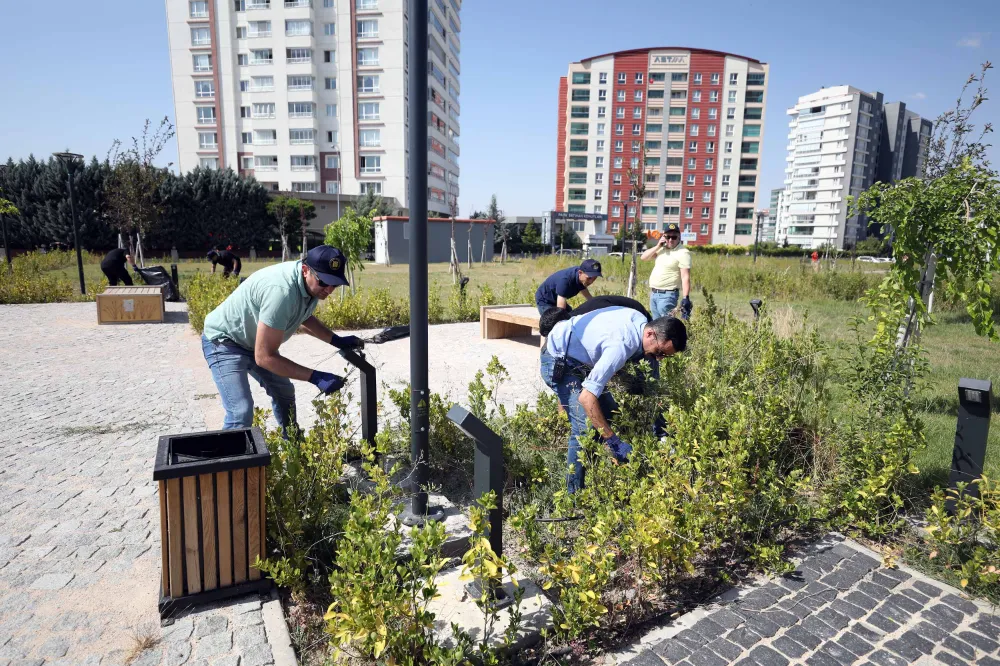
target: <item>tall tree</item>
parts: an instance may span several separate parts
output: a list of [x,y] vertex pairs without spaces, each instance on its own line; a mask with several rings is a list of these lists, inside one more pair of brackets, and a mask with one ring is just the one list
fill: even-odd
[[[876,297],[890,305],[886,317],[900,317],[897,349],[902,350],[918,337],[920,329],[930,321],[930,308],[936,271],[944,279],[946,293],[954,300],[964,303],[978,334],[998,339],[991,300],[991,287],[995,274],[1000,271],[1000,184],[986,157],[986,136],[993,131],[989,123],[977,132],[970,117],[988,99],[984,80],[992,65],[986,61],[978,74],[969,77],[954,108],[938,118],[928,148],[923,178],[908,178],[889,185],[879,182],[850,203],[852,211],[867,214],[873,223],[892,233],[894,264]],[[965,97],[974,85],[971,101]],[[879,325],[893,325],[887,320]]]
[[159,189],[170,175],[168,169],[157,167],[154,163],[169,141],[175,136],[174,126],[165,116],[155,131],[147,118],[140,137],[133,137],[130,145],[126,146],[119,140],[114,141],[108,155],[111,170],[106,189],[108,212],[120,233],[130,234],[134,231],[137,236],[137,250],[140,267],[142,259],[141,235],[155,228],[160,221],[163,210]]
[[356,287],[355,272],[364,270],[363,257],[369,246],[369,239],[372,235],[373,222],[371,215],[364,215],[348,207],[343,217],[325,226],[325,243],[341,250],[346,256],[352,293],[356,293]]
[[509,229],[502,211],[498,207],[496,195],[492,195],[490,203],[485,216],[493,222],[495,242],[499,242],[501,246],[500,251],[500,263],[504,264],[507,257],[507,251],[508,241],[510,236]]
[[267,203],[267,211],[274,217],[277,222],[282,245],[282,261],[288,261],[291,257],[288,241],[289,235],[295,232],[302,223],[316,217],[315,206],[311,201],[303,200],[293,196],[279,195]]
[[[633,233],[638,233],[641,228],[640,215],[643,200],[645,196],[646,188],[645,147],[643,147],[638,158],[637,166],[630,165],[626,172],[630,190],[630,199],[629,204],[634,205],[633,216]],[[626,294],[629,298],[634,298],[637,286],[637,243],[632,241],[630,252],[631,256],[629,273]],[[628,226],[628,206],[623,217],[625,227]],[[624,233],[624,237],[632,238],[627,229]]]

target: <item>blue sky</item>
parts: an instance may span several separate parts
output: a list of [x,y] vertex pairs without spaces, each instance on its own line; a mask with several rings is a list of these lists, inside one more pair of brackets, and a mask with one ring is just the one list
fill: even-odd
[[[913,110],[930,119],[952,106],[964,79],[988,59],[1000,66],[1000,4],[993,0],[960,0],[950,3],[892,0],[849,1],[834,4],[779,0],[748,2],[668,2],[657,0],[466,0],[462,14],[461,213],[485,207],[494,192],[507,215],[537,215],[554,204],[556,125],[558,80],[570,62],[619,49],[654,46],[689,46],[732,52],[768,62],[771,66],[763,153],[762,198],[782,183],[787,129],[785,110],[800,96],[826,86],[845,84],[883,92],[887,101],[904,101]],[[43,156],[64,148],[104,158],[113,140],[138,134],[145,119],[174,115],[162,0],[104,0],[88,3],[66,0],[4,2],[0,22],[0,159]],[[977,117],[978,123],[993,122],[1000,132],[1000,99],[986,103]],[[1000,97],[1000,70],[994,70],[991,88]],[[163,162],[175,161],[176,145],[171,144]],[[1000,149],[992,149],[993,162],[1000,162]]]

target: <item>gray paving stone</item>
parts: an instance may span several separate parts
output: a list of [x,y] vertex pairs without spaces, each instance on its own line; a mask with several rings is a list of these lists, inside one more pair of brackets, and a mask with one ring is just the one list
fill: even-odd
[[780,609],[769,609],[763,612],[765,613],[765,618],[784,628],[792,626],[798,622],[800,618],[790,612]]
[[811,577],[801,571],[797,571],[783,576],[778,580],[782,586],[791,591],[797,591],[805,587],[810,582],[817,580],[817,577]]
[[213,634],[223,632],[228,629],[228,619],[222,615],[217,614],[204,617],[198,620],[195,632],[195,636],[199,638]]
[[947,620],[950,625],[950,628],[942,626],[946,631],[951,631],[963,621],[964,617],[962,612],[954,609],[953,607],[942,604],[937,604],[928,608],[924,609],[922,614],[925,618],[928,616],[940,616],[931,621],[941,627],[941,622],[940,618]]
[[991,657],[986,655],[982,655],[978,658],[976,666],[1000,666],[1000,660]]
[[728,608],[722,608],[712,613],[710,617],[713,621],[727,629],[731,629],[736,627],[743,623],[743,618]]
[[[626,662],[623,666],[662,666],[663,662],[650,652],[648,651],[644,651],[639,653],[636,657]],[[239,662],[235,662],[231,666],[239,666]],[[226,666],[230,666],[228,663]]]
[[745,649],[749,650],[761,640],[761,636],[755,632],[746,627],[739,627],[730,631],[725,638]]
[[809,631],[800,624],[792,627],[786,631],[784,635],[803,645],[810,650],[815,649],[822,643],[822,639],[818,636]]
[[886,603],[894,605],[909,612],[911,614],[919,613],[923,608],[923,604],[917,602],[909,597],[902,594],[892,594],[886,601]]
[[970,624],[970,628],[980,633],[985,635],[994,640],[1000,639],[1000,624],[994,622],[990,622],[985,616],[981,616],[976,621]]
[[186,640],[191,636],[194,625],[193,618],[189,617],[184,617],[173,621],[173,623],[167,626],[162,629],[162,637],[164,641],[181,641]]
[[967,666],[969,662],[954,655],[946,651],[939,651],[933,656],[936,660],[949,666]]
[[848,650],[834,642],[826,642],[820,649],[819,652],[833,659],[838,663],[844,666],[850,666],[855,663],[857,659],[855,655]]
[[73,578],[75,574],[59,573],[50,573],[39,577],[31,584],[31,588],[37,590],[58,590],[66,586]]
[[837,598],[830,604],[830,608],[840,614],[855,620],[862,618],[867,614],[867,610],[857,606],[844,599]]
[[159,666],[163,657],[163,648],[156,647],[144,651],[131,662],[129,666]]
[[939,643],[945,639],[949,634],[940,628],[926,621],[920,621],[914,629],[918,634],[921,637],[935,643]]
[[901,589],[900,593],[917,603],[922,607],[926,605],[931,601],[931,597],[927,596],[912,587],[910,588]]
[[725,633],[725,627],[717,623],[710,617],[704,617],[696,623],[692,628],[695,632],[699,633],[709,641],[721,636]]
[[727,663],[731,663],[737,659],[743,651],[741,647],[730,641],[724,638],[719,638],[707,644],[707,648],[727,661]]
[[789,660],[771,647],[764,645],[760,645],[751,650],[750,655],[754,661],[762,666],[788,666]]
[[879,649],[870,656],[870,660],[882,666],[908,666],[908,660],[891,653],[883,649]]
[[913,581],[913,588],[930,597],[938,597],[942,592],[940,588],[923,580],[917,580]]
[[968,660],[974,659],[976,655],[976,648],[961,640],[960,640],[954,636],[947,636],[942,642],[942,646]]
[[840,662],[839,662],[829,655],[822,652],[816,652],[808,657],[806,660],[806,664],[810,666],[841,666]]
[[184,639],[181,641],[170,643],[164,646],[164,657],[163,662],[165,666],[180,666],[189,660],[191,655],[192,645]]
[[769,638],[777,634],[781,627],[776,623],[772,621],[768,618],[766,613],[760,612],[748,612],[746,615],[746,626],[754,632],[765,638]]
[[887,641],[884,645],[884,647],[904,657],[910,661],[915,661],[919,659],[924,655],[929,655],[933,650],[933,644],[921,638],[911,631],[904,633],[898,638]]
[[669,639],[653,647],[653,651],[662,658],[669,664],[676,664],[683,661],[692,654],[692,649],[685,645],[672,639]]
[[837,644],[846,649],[858,657],[862,657],[874,650],[874,646],[858,634],[853,631],[846,632],[838,639]]
[[871,581],[875,584],[879,585],[888,589],[893,589],[899,585],[901,581],[893,577],[888,576],[883,572],[891,570],[883,569],[879,569],[871,574]]
[[65,656],[70,647],[69,641],[64,638],[58,637],[54,637],[45,641],[39,649],[40,656],[48,658],[59,658]]
[[820,582],[838,590],[845,591],[863,578],[866,572],[862,569],[844,568],[839,568],[822,577]]
[[268,666],[274,663],[271,650],[269,646],[254,646],[244,651],[240,666]]
[[710,641],[704,635],[691,629],[685,629],[677,634],[673,639],[683,644],[694,650],[703,646]]
[[914,613],[886,599],[872,614],[887,617],[901,625],[906,625]]
[[988,653],[992,653],[1000,649],[1000,644],[996,641],[971,631],[961,631],[957,634],[961,639],[978,649]]
[[263,625],[237,629],[234,634],[234,639],[237,646],[242,647],[247,647],[255,645],[266,644],[267,640]]
[[866,611],[872,610],[879,602],[879,601],[855,589],[848,593],[844,598],[844,600]]
[[[240,666],[240,655],[230,655],[228,656],[222,657],[212,662],[211,666]],[[649,664],[651,666],[662,666],[663,662],[659,660],[653,655],[647,651],[643,651],[640,655],[650,659]],[[642,666],[640,661],[636,666]],[[629,664],[635,662],[634,658]]]
[[881,601],[885,599],[891,594],[888,588],[868,580],[860,582],[856,587],[856,590],[861,592],[876,600]]
[[900,625],[882,612],[877,610],[866,618],[866,622],[872,626],[886,633],[890,633],[896,631]]
[[799,643],[793,640],[786,635],[783,635],[775,639],[772,646],[785,656],[794,659],[800,658],[808,651],[805,647]]
[[730,662],[725,659],[712,652],[707,647],[703,647],[693,652],[686,661],[694,666],[725,666]]
[[800,626],[810,633],[822,639],[828,640],[832,639],[837,635],[838,631],[825,623],[815,616],[811,616],[803,620]]
[[841,630],[846,628],[850,622],[850,618],[837,612],[832,606],[822,609],[814,616],[836,630]]
[[882,575],[892,579],[900,583],[907,581],[912,577],[907,573],[899,569],[893,568],[882,568],[877,572]]
[[948,593],[941,597],[940,601],[965,614],[973,614],[977,613],[979,609],[975,604],[952,593]]

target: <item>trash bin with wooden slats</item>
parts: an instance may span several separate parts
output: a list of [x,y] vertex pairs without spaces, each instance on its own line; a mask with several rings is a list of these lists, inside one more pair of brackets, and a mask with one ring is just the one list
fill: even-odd
[[161,617],[167,617],[175,609],[238,595],[266,590],[270,584],[253,565],[257,557],[264,558],[266,533],[265,502],[266,467],[270,464],[270,455],[259,428],[248,428],[163,436],[159,438],[153,477],[159,488],[161,528],[162,576],[159,609]]
[[103,293],[96,296],[98,324],[121,323],[138,323],[163,322],[165,314],[165,285],[156,285],[152,286],[122,286],[108,287]]

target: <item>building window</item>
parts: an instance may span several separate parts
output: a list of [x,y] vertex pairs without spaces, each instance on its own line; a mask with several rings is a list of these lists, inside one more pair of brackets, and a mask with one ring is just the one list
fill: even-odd
[[699,134],[699,125],[695,124],[694,124],[690,126],[690,136],[698,136]]
[[590,93],[589,89],[573,89],[571,95],[572,101],[577,102],[586,101],[590,101]]
[[216,157],[201,157],[200,160],[200,167],[207,169],[219,169],[219,159]]
[[605,149],[605,141],[603,140],[596,140],[596,151],[599,152],[603,152]]
[[[314,87],[314,78],[311,76],[288,76],[287,83],[287,89],[291,91],[312,90]],[[266,85],[259,86],[255,84],[254,88],[261,89],[267,89]],[[270,88],[273,88],[273,77],[259,77],[261,78],[271,79],[271,84]],[[255,82],[258,77],[255,77]]]
[[237,26],[236,31],[236,39],[246,39],[247,37],[248,31],[246,26]]
[[336,77],[325,77],[324,82],[324,86],[326,90],[336,90]]
[[631,152],[634,153],[638,153],[640,150],[640,142],[638,141],[633,141],[631,147]]
[[696,158],[693,157],[688,159],[688,168],[691,169],[696,169],[697,167],[697,162]]
[[697,152],[698,146],[698,142],[696,141],[691,141],[688,148],[689,152]]
[[608,74],[606,72],[602,72],[600,73],[599,74],[599,84],[603,85],[607,83]]
[[199,144],[199,150],[213,150],[218,149],[217,134],[216,132],[198,132]]
[[605,130],[606,124],[604,123],[597,123],[596,128],[596,134],[600,136],[604,135],[605,134]]
[[596,168],[600,169],[604,167],[605,162],[605,158],[602,156],[596,156],[595,159],[595,168]]
[[335,36],[335,23],[324,23],[324,36]]
[[642,128],[642,124],[633,124],[632,129],[632,135],[636,136],[641,135]]
[[729,200],[729,192],[727,191],[722,191],[720,195],[720,201],[723,202],[728,202]]
[[327,155],[325,158],[325,169],[335,169],[339,168],[340,164],[339,156],[335,155]]
[[380,102],[360,102],[358,106],[358,116],[359,120],[380,120]]
[[615,170],[616,169],[621,169],[623,166],[623,158],[621,157],[615,157],[613,162]]
[[356,0],[356,9],[362,11],[374,10],[378,8],[378,0]]
[[252,118],[251,107],[247,106],[241,106],[240,109],[241,118]]
[[619,140],[615,140],[615,148],[614,152],[619,153],[623,152],[623,141]]
[[248,36],[251,38],[259,38],[270,37],[272,33],[271,30],[271,21],[252,21],[249,23]]
[[[693,207],[685,207],[685,218],[693,218]],[[685,231],[689,232],[691,224],[685,224]]]
[[635,85],[643,85],[644,74],[640,72],[635,74]]
[[694,200],[694,192],[691,190],[687,190],[685,193],[685,201],[689,202],[693,202]]
[[275,118],[275,103],[254,103],[252,106],[252,118]]
[[195,46],[207,46],[211,44],[211,32],[209,27],[195,27],[190,30],[192,45]]
[[326,117],[337,118],[337,104],[326,104]]
[[618,84],[625,85],[627,82],[627,74],[623,72],[622,72],[618,74],[617,78]]
[[314,182],[292,182],[292,192],[309,193],[317,193],[317,184]]
[[290,166],[293,171],[300,171],[315,170],[316,166],[315,156],[311,155],[292,155],[290,158]]
[[238,66],[249,66],[249,55],[240,53],[238,56]]
[[709,191],[703,191],[702,196],[702,201],[705,202],[709,202],[711,201],[712,193]]
[[[291,64],[304,64],[312,62],[312,50],[307,48],[286,48],[286,63]],[[326,60],[326,62],[330,62],[330,60]],[[324,52],[328,54],[329,52]]]
[[197,107],[197,123],[200,125],[215,125],[216,123],[215,107]]
[[724,152],[728,154],[733,152],[733,142],[731,141],[726,141],[725,143]]
[[625,90],[618,90],[617,93],[617,101],[620,102],[625,102],[626,100],[626,94]]
[[[726,228],[728,226],[724,223],[719,223],[717,229],[718,227],[718,234],[722,235],[726,233]],[[720,217],[721,215],[721,210],[725,210],[724,209],[720,209]]]
[[574,72],[572,75],[572,83],[576,85],[589,85],[591,82],[591,77],[590,73],[586,72]]
[[642,117],[642,107],[640,106],[636,106],[633,110],[633,119],[641,119]]
[[[727,207],[723,207],[719,209],[719,217],[723,218],[727,218],[728,216],[728,209]],[[722,225],[723,227],[726,225]]]
[[621,185],[622,181],[622,174],[618,173],[612,175],[612,183],[616,185]]
[[710,100],[708,100],[712,103],[717,103],[719,100],[719,94],[717,90],[712,90],[714,91],[710,91]]
[[598,92],[598,101],[607,101],[607,90],[601,88]]
[[595,189],[594,192],[594,199],[597,200],[603,200],[603,189]]
[[360,190],[362,194],[369,194],[382,195],[382,183],[378,181],[374,181],[372,182],[364,182],[360,183]]
[[212,72],[211,57],[209,54],[195,54],[193,57],[193,68],[195,72]]
[[709,141],[707,142],[706,143],[706,152],[710,154],[715,152],[715,142],[713,141]]
[[379,34],[377,19],[358,19],[356,22],[356,37],[359,39],[377,38]]
[[195,94],[196,98],[214,98],[215,94],[214,87],[214,82],[209,80],[205,81],[197,80],[199,81],[195,81]]
[[713,169],[713,167],[714,163],[713,158],[706,158],[705,161],[705,169],[709,170]]
[[730,158],[724,158],[723,169],[727,170],[732,168],[732,159]]
[[712,186],[713,180],[713,176],[710,174],[706,174],[703,178],[703,185],[707,187],[708,187]]
[[273,64],[273,53],[272,49],[255,49],[251,51],[251,63],[254,65],[268,65]]
[[716,130],[717,126],[715,125],[711,125],[707,126],[707,136],[712,137],[716,136]]
[[624,124],[616,124],[615,127],[615,135],[619,135],[620,136],[624,134]]
[[600,118],[605,118],[606,116],[606,107],[602,106],[598,106],[600,107],[597,107],[597,117]]
[[595,181],[594,179],[595,184],[603,184],[604,180],[604,174],[602,173],[596,173],[595,176]]
[[315,107],[312,103],[306,102],[290,102],[288,105],[288,114],[290,118],[300,118],[315,117]]
[[643,91],[641,90],[635,90],[634,93],[634,100],[632,101],[639,102],[643,101]]
[[375,147],[381,147],[380,133],[380,129],[363,129],[359,131],[359,145],[364,148]]
[[730,73],[729,78],[729,85],[737,85],[738,83],[738,73]]
[[285,20],[285,28],[286,36],[308,36],[312,35],[312,22],[308,20]]
[[695,102],[701,102],[701,92],[700,90],[696,90],[692,92],[692,101]]
[[362,93],[379,93],[379,75],[357,75],[357,92]]
[[378,156],[363,155],[359,157],[360,172],[370,174],[377,173],[381,173],[381,157]]
[[701,85],[702,83],[702,74],[700,73],[694,73],[693,78],[693,84],[696,85]]
[[728,103],[736,103],[737,101],[737,91],[733,90],[730,90],[728,94]]
[[694,174],[688,174],[686,178],[686,182],[688,186],[694,186],[696,177]]
[[700,119],[700,109],[698,108],[692,108],[690,114],[691,119]]
[[339,183],[336,181],[325,181],[325,194],[338,194],[340,190]]
[[616,108],[616,118],[621,119],[625,118],[625,108],[620,106]]
[[326,8],[331,9],[335,7],[334,0],[323,0],[323,7]]
[[329,50],[323,50],[324,59],[324,63],[335,63],[335,51]]

